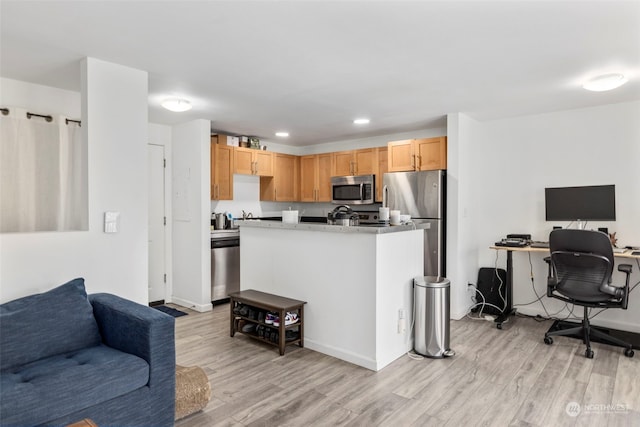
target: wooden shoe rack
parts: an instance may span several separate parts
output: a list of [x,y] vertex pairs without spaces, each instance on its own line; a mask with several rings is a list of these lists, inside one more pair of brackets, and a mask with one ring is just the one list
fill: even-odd
[[[304,347],[304,307],[305,301],[301,301],[259,291],[253,290],[245,290],[229,294],[230,302],[230,336],[233,337],[237,331],[247,336],[272,345],[278,346],[280,355],[284,355],[286,345],[297,344],[301,347]],[[263,320],[259,320],[257,316],[250,317],[241,314],[233,310],[240,305],[247,306],[256,312],[259,311],[277,313],[280,320],[278,328],[267,324]],[[278,330],[278,341],[274,342],[258,335],[257,333],[243,332],[240,324],[253,323],[257,327],[261,325],[270,328]],[[297,312],[299,319],[296,323],[290,325],[286,325],[284,320],[287,312]],[[298,336],[294,340],[286,341],[286,331],[298,329]]]

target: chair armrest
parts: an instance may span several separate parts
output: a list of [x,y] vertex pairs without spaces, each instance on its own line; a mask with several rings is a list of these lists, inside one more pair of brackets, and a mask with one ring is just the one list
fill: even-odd
[[553,271],[553,267],[550,256],[548,256],[543,258],[543,259],[547,264],[548,268],[547,291],[547,297],[552,297],[553,293],[553,292],[556,288],[558,281],[557,283],[557,278],[554,276]]
[[149,363],[149,385],[154,397],[151,401],[149,410],[157,415],[155,421],[158,426],[173,425],[175,402],[175,377],[176,369],[175,346],[175,318],[157,310],[111,294],[101,293],[88,295],[89,297],[104,345],[141,357]]
[[629,264],[621,264],[619,265],[618,266],[618,271],[623,272],[627,274],[631,274],[632,268],[633,267]]
[[618,271],[625,273],[626,277],[624,289],[624,294],[622,298],[622,308],[626,310],[628,308],[629,288],[630,282],[630,278],[632,267],[630,264],[618,264]]

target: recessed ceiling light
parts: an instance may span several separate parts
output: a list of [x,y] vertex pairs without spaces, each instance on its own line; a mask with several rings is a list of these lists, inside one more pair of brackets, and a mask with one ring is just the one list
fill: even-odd
[[178,98],[168,98],[163,100],[161,104],[164,108],[174,112],[182,112],[190,110],[192,106],[190,102],[184,99]]
[[353,121],[354,124],[366,124],[370,123],[370,120],[366,118],[358,118]]
[[280,132],[276,132],[275,135],[279,137],[288,137],[290,133],[282,131]]
[[583,84],[583,88],[587,90],[600,92],[601,91],[606,91],[614,89],[622,85],[628,81],[628,80],[624,75],[616,73],[611,74],[607,74],[598,76],[591,79]]

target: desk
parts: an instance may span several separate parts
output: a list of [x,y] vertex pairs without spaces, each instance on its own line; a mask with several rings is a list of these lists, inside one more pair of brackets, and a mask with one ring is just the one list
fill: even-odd
[[[535,248],[527,246],[523,247],[491,246],[490,249],[507,251],[506,273],[506,308],[504,312],[494,320],[498,329],[502,329],[502,324],[507,321],[511,315],[515,314],[515,310],[512,305],[513,277],[513,261],[512,256],[513,252],[530,252],[549,253],[549,248]],[[633,250],[628,250],[623,253],[614,253],[614,258],[640,259],[640,255],[632,255]]]

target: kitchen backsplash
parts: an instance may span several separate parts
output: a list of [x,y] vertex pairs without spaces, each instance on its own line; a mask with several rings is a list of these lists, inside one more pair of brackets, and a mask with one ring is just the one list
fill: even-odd
[[[228,212],[232,214],[234,218],[242,218],[243,209],[247,214],[251,212],[254,217],[277,216],[281,216],[281,211],[289,209],[298,210],[300,216],[320,216],[325,217],[337,206],[330,203],[285,202],[274,202],[260,201],[260,184],[259,177],[255,176],[243,175],[236,174],[234,177],[234,195],[233,200],[211,201],[211,213],[221,213]],[[379,204],[374,205],[360,206],[352,206],[359,210],[370,210],[374,211],[378,209]]]

